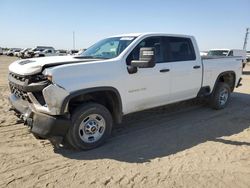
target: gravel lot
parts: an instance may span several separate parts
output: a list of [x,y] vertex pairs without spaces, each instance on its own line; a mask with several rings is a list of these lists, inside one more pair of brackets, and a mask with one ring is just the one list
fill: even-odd
[[27,127],[23,126],[9,109],[8,98],[9,92],[7,84],[8,65],[17,58],[12,57],[0,56],[0,176],[0,187],[101,187],[105,186],[110,187],[207,187],[250,187],[250,66],[246,67],[243,77],[243,86],[235,90],[232,96],[230,104],[226,109],[219,111],[212,110],[201,102],[194,100],[133,114],[125,118],[124,122],[113,131],[112,136],[104,146],[90,151],[81,152],[57,147],[46,140],[38,140],[28,131]]

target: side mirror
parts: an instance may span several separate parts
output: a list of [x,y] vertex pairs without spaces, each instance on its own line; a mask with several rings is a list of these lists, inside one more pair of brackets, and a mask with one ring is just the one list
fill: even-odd
[[144,48],[140,48],[140,55],[139,60],[132,60],[131,62],[131,66],[141,68],[150,68],[155,66],[155,48],[153,47],[142,47]]

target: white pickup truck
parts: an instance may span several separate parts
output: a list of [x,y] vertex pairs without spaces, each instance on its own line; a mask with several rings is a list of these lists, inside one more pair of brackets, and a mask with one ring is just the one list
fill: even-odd
[[53,56],[57,56],[56,50],[52,47],[51,48],[43,49],[39,50],[34,52],[34,57],[42,57]]
[[173,35],[157,33],[145,33],[143,34],[131,34],[109,37],[98,42],[78,56],[47,57],[16,61],[9,66],[9,82],[11,93],[9,98],[12,105],[12,109],[16,111],[35,135],[46,138],[56,136],[62,136],[69,144],[78,149],[91,149],[102,144],[110,134],[114,123],[121,123],[123,115],[151,108],[198,97],[207,97],[210,101],[211,106],[215,109],[223,109],[228,103],[232,91],[240,85],[242,70],[242,61],[236,57],[217,58],[213,57],[201,58],[197,44],[194,37],[183,35]]

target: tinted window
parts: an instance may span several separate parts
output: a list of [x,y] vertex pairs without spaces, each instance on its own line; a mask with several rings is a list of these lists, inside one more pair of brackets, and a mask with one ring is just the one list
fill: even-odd
[[208,56],[227,56],[228,52],[228,50],[211,50],[208,52]]
[[165,54],[165,61],[184,61],[195,60],[196,58],[194,48],[192,42],[189,38],[171,37],[165,37],[164,41],[165,51],[164,56]]
[[158,63],[163,62],[163,58],[161,42],[161,37],[148,37],[140,42],[133,50],[130,54],[127,59],[127,64],[130,64],[132,60],[139,60],[140,52],[140,48],[145,47],[154,47],[155,49],[155,59],[156,63]]

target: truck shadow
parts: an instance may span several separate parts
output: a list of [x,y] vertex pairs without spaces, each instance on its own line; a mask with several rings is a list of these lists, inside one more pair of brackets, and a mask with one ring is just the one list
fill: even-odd
[[112,137],[102,146],[93,150],[87,151],[74,151],[62,148],[54,148],[55,152],[60,154],[68,158],[80,160],[110,159],[132,163],[144,163],[156,158],[165,157],[188,149],[205,142],[210,141],[219,142],[225,144],[229,144],[238,146],[245,145],[250,146],[250,143],[232,141],[220,137],[233,135],[241,132],[250,127],[250,95],[239,93],[233,93],[231,101],[227,108],[219,111],[213,110],[205,106],[201,101],[193,100],[155,109],[145,111],[127,116],[122,125],[114,129]]

